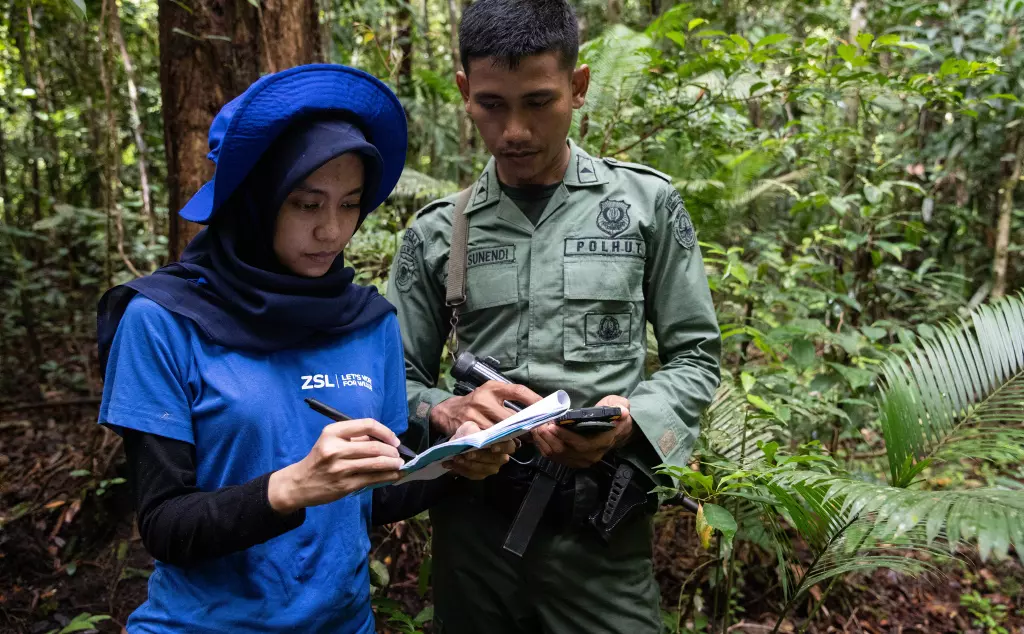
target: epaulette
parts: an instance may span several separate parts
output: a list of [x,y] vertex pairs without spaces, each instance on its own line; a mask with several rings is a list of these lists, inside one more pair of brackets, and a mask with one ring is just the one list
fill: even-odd
[[614,158],[606,157],[601,159],[612,168],[623,168],[645,173],[655,176],[665,181],[670,184],[673,182],[671,176],[648,166],[640,164],[620,161]]
[[415,213],[415,217],[419,218],[426,214],[436,210],[445,206],[453,206],[455,203],[453,198],[449,197],[447,198],[442,198],[434,201],[428,204]]

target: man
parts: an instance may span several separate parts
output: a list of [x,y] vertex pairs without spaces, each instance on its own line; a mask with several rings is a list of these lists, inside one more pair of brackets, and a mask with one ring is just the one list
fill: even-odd
[[[516,458],[525,463],[535,452],[570,470],[554,469],[559,484],[521,556],[509,552],[510,530],[535,473],[515,462],[484,483],[462,482],[459,491],[433,510],[433,579],[436,629],[447,634],[569,632],[645,634],[660,631],[659,595],[652,568],[652,517],[657,503],[642,505],[604,537],[593,526],[610,499],[611,477],[638,470],[631,484],[650,492],[658,464],[685,465],[697,435],[699,413],[710,401],[719,381],[720,336],[692,223],[668,176],[643,166],[592,157],[567,139],[573,112],[584,105],[590,69],[578,67],[578,25],[566,0],[481,0],[466,9],[458,31],[464,70],[455,77],[467,110],[492,158],[471,189],[463,212],[469,224],[465,274],[465,301],[453,316],[445,301],[447,276],[460,266],[449,257],[457,195],[432,203],[418,213],[393,264],[387,297],[397,306],[404,342],[411,423],[434,436],[448,436],[462,420],[487,426],[512,415],[504,400],[528,404],[560,388],[569,394],[574,408],[607,405],[623,410],[613,429],[591,437],[549,424],[535,431]],[[443,350],[454,321],[458,351],[496,359],[514,385],[490,382],[462,397],[437,387]],[[648,320],[658,341],[661,368],[645,380]]]

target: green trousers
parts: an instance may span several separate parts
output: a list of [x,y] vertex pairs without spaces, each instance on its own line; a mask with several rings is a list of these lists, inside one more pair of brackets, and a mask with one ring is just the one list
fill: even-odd
[[510,520],[488,506],[468,496],[458,495],[433,508],[430,513],[433,530],[432,579],[435,609],[434,630],[440,634],[658,634],[661,630],[659,591],[652,571],[652,517],[645,515],[620,528],[611,544],[607,545],[596,536],[586,532],[559,532],[542,522],[521,559],[501,549]]

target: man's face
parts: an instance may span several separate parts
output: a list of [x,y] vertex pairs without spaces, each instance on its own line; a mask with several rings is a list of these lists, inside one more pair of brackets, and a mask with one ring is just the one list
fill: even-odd
[[568,160],[566,141],[574,110],[583,106],[589,82],[589,70],[586,66],[570,71],[562,66],[560,53],[548,52],[523,58],[514,71],[495,63],[493,58],[472,59],[469,63],[469,76],[458,72],[457,79],[467,112],[474,122],[488,150],[496,159],[500,178],[508,185],[549,184],[561,179]]

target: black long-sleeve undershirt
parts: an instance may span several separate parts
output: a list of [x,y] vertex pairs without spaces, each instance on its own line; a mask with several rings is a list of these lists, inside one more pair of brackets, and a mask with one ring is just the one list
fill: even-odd
[[[271,507],[268,496],[270,472],[241,485],[223,487],[214,491],[201,491],[196,485],[196,465],[194,448],[190,443],[124,428],[123,437],[130,479],[135,493],[139,529],[144,545],[153,557],[165,563],[187,566],[243,550],[267,541],[300,526],[305,520],[304,508],[284,516]],[[439,500],[449,488],[453,478],[447,475],[435,480],[414,482],[404,485],[374,489],[371,519],[373,525],[385,524],[415,516]]]

